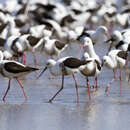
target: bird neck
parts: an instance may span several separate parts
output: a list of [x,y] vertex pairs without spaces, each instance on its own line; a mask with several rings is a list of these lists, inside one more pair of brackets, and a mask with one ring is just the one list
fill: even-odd
[[90,44],[84,48],[84,52],[89,52],[87,53],[91,56],[89,57],[95,57],[96,54],[94,48],[92,44]]

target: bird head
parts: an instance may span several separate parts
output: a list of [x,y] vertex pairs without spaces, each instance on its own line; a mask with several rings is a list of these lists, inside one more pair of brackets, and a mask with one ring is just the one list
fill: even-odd
[[48,69],[52,67],[56,64],[56,61],[52,59],[49,59],[46,63],[45,67],[44,68],[37,78],[37,79],[42,76],[43,73]]
[[97,33],[106,34],[104,35],[108,36],[108,31],[106,27],[104,26],[99,26],[97,29]]
[[112,33],[112,37],[113,41],[121,41],[122,39],[122,33],[121,35],[120,31],[116,30]]
[[107,64],[109,56],[108,58],[108,56],[104,56],[102,60],[102,62],[101,66],[103,66]]
[[90,45],[91,43],[92,45],[92,41],[89,37],[85,37],[84,40],[84,45],[83,46],[84,48]]

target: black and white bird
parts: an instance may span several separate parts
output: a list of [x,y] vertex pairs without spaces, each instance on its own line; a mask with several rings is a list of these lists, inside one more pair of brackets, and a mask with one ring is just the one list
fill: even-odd
[[50,39],[49,37],[45,37],[44,39],[43,37],[43,47],[42,51],[46,53],[47,55],[52,56],[59,56],[59,54],[65,50],[68,46],[68,44],[66,44],[63,42],[56,39]]
[[64,86],[63,87],[64,81],[64,76],[68,75],[72,75],[75,82],[76,91],[77,95],[77,102],[79,102],[78,88],[76,80],[74,75],[75,73],[79,73],[80,72],[79,70],[80,66],[84,65],[88,62],[87,61],[78,59],[73,57],[65,57],[63,58],[62,58],[57,61],[51,59],[47,61],[46,65],[44,69],[40,74],[38,78],[43,74],[46,69],[49,69],[51,74],[55,76],[62,76],[62,85],[60,89],[49,101],[52,102],[52,101],[62,90]]
[[[102,65],[104,65],[109,69],[113,70],[118,69],[120,69],[120,91],[121,89],[121,82],[122,78],[121,73],[122,69],[125,69],[126,61],[128,53],[127,51],[117,50],[113,50],[109,52],[108,55],[104,56],[103,59]],[[108,83],[106,88],[106,92],[108,92],[108,89],[113,82],[114,81],[116,80],[116,75],[114,75],[113,80]]]
[[36,68],[24,65],[18,62],[11,60],[3,60],[4,56],[3,58],[3,54],[0,50],[0,72],[2,76],[7,78],[9,79],[8,86],[8,87],[3,97],[3,100],[4,102],[10,88],[11,79],[15,79],[17,81],[21,88],[24,94],[25,100],[26,102],[27,100],[27,96],[24,90],[24,88],[22,84],[21,83],[18,78],[28,74],[30,73],[38,70],[38,68]]
[[[9,59],[13,57],[18,57],[16,58],[23,56],[24,56],[24,63],[26,64],[25,56],[25,52],[29,51],[33,53],[38,49],[38,47],[42,45],[43,41],[43,39],[35,37],[29,34],[26,34],[22,35],[20,37],[14,36],[9,37],[6,42],[4,46],[4,55],[5,59]],[[35,54],[34,57],[34,62],[36,58],[35,59]]]
[[130,30],[124,30],[121,32],[117,30],[115,30],[112,34],[111,38],[106,41],[106,43],[110,43],[110,48],[109,46],[108,53],[110,51],[112,47],[115,47],[116,49],[120,49],[124,51],[126,51],[128,47],[128,46],[130,43]]
[[94,77],[96,80],[96,84],[95,88],[98,88],[97,79],[98,74],[101,72],[101,64],[99,64],[99,63],[96,59],[92,58],[89,58],[87,53],[86,55],[85,53],[85,57],[84,58],[86,62],[86,64],[81,65],[79,68],[80,73],[84,76],[86,77],[86,81],[88,90],[89,99],[91,99],[90,92],[89,79],[87,78],[91,77]]
[[[93,66],[90,70],[96,71],[95,72],[94,74],[93,72],[93,77],[95,77],[96,85],[96,89],[98,87],[97,84],[97,75],[100,73],[101,69],[101,61],[99,57],[96,53],[94,47],[92,43],[92,41],[89,37],[85,37],[83,40],[83,47],[84,51],[83,55],[85,56],[86,54],[86,56],[89,55],[89,58],[87,59],[88,61],[90,57],[91,62],[93,65],[91,66]],[[87,76],[87,73],[86,74]]]
[[84,52],[83,54],[86,52],[89,54],[90,58],[94,58],[95,59],[100,63],[101,63],[100,57],[96,54],[93,44],[91,38],[87,37],[84,37],[83,41],[81,42],[83,42],[83,46]]
[[101,39],[103,35],[104,35],[108,37],[108,31],[106,27],[104,26],[100,26],[95,30],[90,30],[84,29],[81,35],[77,38],[78,40],[83,39],[85,38],[83,37],[90,37],[92,41],[93,44],[96,44],[97,43],[99,39]]

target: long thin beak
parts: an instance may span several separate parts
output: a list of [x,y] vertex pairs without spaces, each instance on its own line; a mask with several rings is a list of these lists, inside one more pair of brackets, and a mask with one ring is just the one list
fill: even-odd
[[112,47],[112,43],[111,43],[108,49],[107,56],[110,51]]
[[102,59],[101,67],[105,66],[104,65],[104,61]]
[[104,42],[107,43],[113,40],[112,39],[111,37],[110,39],[109,39],[106,41]]
[[42,75],[47,69],[47,65],[39,75],[37,78],[38,80]]

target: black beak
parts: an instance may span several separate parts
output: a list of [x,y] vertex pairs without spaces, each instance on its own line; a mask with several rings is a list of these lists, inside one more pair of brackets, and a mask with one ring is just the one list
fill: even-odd
[[47,65],[39,75],[37,78],[38,80],[42,75],[47,69]]
[[112,38],[111,38],[106,41],[104,42],[107,43],[112,41]]
[[112,43],[111,43],[108,49],[107,56],[110,51],[112,47]]
[[127,52],[130,52],[130,42],[127,49]]
[[101,67],[105,66],[104,65],[104,61],[102,59]]
[[113,37],[112,37],[106,41],[104,42],[106,43],[115,41]]

